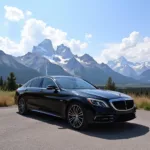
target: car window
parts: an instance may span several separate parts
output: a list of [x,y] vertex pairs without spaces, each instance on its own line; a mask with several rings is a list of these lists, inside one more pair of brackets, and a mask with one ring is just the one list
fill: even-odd
[[57,84],[60,85],[58,86],[64,89],[96,89],[93,85],[84,80],[80,78],[74,77],[56,77]]
[[31,81],[29,81],[22,86],[24,87],[30,87],[31,83]]
[[41,87],[41,83],[42,79],[40,78],[35,78],[37,79],[33,79],[31,83],[30,87]]
[[49,78],[44,78],[42,86],[43,88],[47,88],[49,85],[54,86],[56,86],[53,80]]

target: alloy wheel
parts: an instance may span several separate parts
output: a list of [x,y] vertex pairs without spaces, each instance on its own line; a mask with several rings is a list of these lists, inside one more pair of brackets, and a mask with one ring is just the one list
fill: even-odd
[[76,128],[76,129],[80,128],[83,124],[84,120],[84,116],[82,108],[78,105],[73,105],[69,108],[68,115],[68,120],[72,127]]
[[19,101],[18,105],[19,111],[22,115],[25,111],[25,102],[23,98],[22,97]]

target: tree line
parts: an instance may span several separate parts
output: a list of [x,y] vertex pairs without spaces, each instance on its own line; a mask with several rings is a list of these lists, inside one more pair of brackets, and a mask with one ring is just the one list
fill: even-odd
[[[10,72],[9,77],[8,75],[7,80],[3,80],[3,78],[4,77],[0,76],[0,89],[2,90],[9,91],[13,91],[17,89],[17,88],[21,86],[21,85],[16,83],[16,78],[14,73],[12,72]],[[116,87],[114,81],[113,82],[111,77],[109,77],[107,82],[105,86],[105,89],[112,90],[116,90]]]
[[128,87],[124,88],[116,87],[115,82],[111,79],[113,78],[109,77],[107,82],[105,86],[101,86],[100,88],[105,89],[116,91],[127,94],[133,94],[137,96],[145,96],[150,97],[150,87]]
[[145,96],[150,97],[150,87],[141,87],[143,88],[137,87],[129,87],[122,89],[121,88],[119,89],[118,87],[117,91],[127,94],[133,94],[137,96]]

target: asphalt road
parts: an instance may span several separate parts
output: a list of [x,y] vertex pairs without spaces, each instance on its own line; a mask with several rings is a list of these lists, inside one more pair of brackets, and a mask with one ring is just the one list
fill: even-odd
[[81,132],[75,131],[69,128],[68,124],[64,121],[60,119],[56,119],[56,118],[44,115],[40,115],[36,113],[32,113],[30,116],[26,117],[22,116],[17,113],[17,108],[0,108],[0,150],[134,150],[132,149],[139,150],[150,150],[150,134],[149,130],[150,126],[150,112],[139,110],[137,113],[137,118],[131,122],[123,124],[103,125],[98,125],[90,126],[87,131]]

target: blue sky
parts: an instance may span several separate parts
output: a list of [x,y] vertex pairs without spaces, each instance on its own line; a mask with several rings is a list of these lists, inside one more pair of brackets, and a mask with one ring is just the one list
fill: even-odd
[[[150,46],[149,42],[150,32],[149,28],[150,26],[150,1],[142,0],[122,0],[118,1],[112,0],[75,0],[77,1],[69,0],[44,0],[40,1],[34,0],[28,0],[24,1],[16,0],[4,0],[0,2],[0,37],[3,38],[8,37],[10,41],[14,42],[16,45],[11,47],[19,48],[18,49],[18,56],[27,51],[31,51],[31,47],[36,44],[45,37],[50,37],[53,35],[44,35],[44,37],[42,33],[42,38],[39,37],[41,34],[38,29],[34,29],[35,23],[32,27],[37,33],[37,40],[31,40],[27,39],[27,37],[32,38],[32,35],[22,35],[21,34],[26,23],[28,21],[34,18],[34,19],[43,21],[47,27],[49,26],[64,32],[68,35],[65,40],[64,38],[56,40],[56,37],[54,40],[55,45],[60,42],[66,40],[64,43],[71,47],[75,53],[79,54],[88,53],[100,61],[105,61],[110,59],[114,59],[124,54],[129,60],[138,61],[148,60],[150,57],[137,56],[135,55],[140,55],[141,50],[144,49],[144,54],[150,56]],[[7,16],[6,18],[6,9],[4,9],[5,6],[10,7],[14,7],[24,12],[24,18],[17,21],[13,21]],[[13,49],[6,45],[6,41],[4,46],[0,48],[9,53],[16,54],[17,50],[13,52]],[[26,36],[27,45],[31,45],[27,50],[26,46],[18,46],[18,45],[23,37]],[[31,11],[32,15],[25,15],[26,10]],[[138,51],[138,53],[131,56],[132,52]],[[85,34],[90,34],[89,38],[85,38]],[[114,56],[110,56],[113,52]],[[9,48],[12,49],[10,52]],[[76,42],[79,40],[81,42]],[[59,36],[59,33],[56,35]]]

